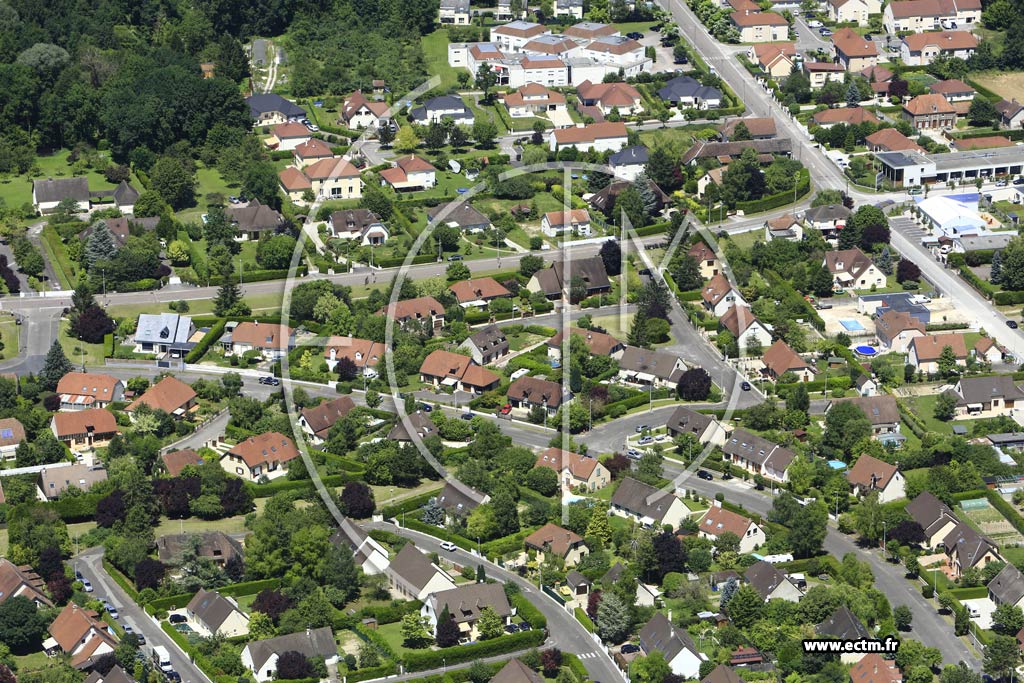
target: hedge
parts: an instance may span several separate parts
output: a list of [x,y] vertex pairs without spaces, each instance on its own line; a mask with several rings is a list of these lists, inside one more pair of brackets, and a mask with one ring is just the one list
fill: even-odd
[[391,518],[397,515],[417,510],[427,504],[431,498],[437,497],[443,489],[439,488],[422,493],[385,507],[380,510],[385,519]]
[[[278,269],[274,270],[262,270],[242,271],[242,284],[263,281],[286,279],[293,272],[289,269]],[[178,274],[182,280],[191,284],[199,286],[218,286],[224,283],[224,278],[219,275],[211,275],[203,281],[192,271],[188,269],[181,269]],[[308,266],[300,263],[294,271],[294,276],[303,277],[308,274]]]
[[379,625],[399,622],[406,614],[413,613],[419,613],[423,603],[417,600],[410,600],[408,601],[402,601],[397,604],[392,604],[376,606],[368,606],[361,609],[355,616],[360,620],[373,617]]
[[185,363],[195,363],[199,361],[216,341],[218,341],[223,334],[227,323],[227,319],[219,319],[213,326],[208,333],[204,335],[194,348],[187,353],[184,359]]
[[1012,305],[1024,303],[1024,290],[1017,290],[1015,291],[1002,291],[996,292],[992,297],[993,301],[998,305]]
[[622,406],[623,409],[627,410],[647,404],[652,398],[655,400],[673,397],[673,391],[668,388],[661,388],[650,392],[650,396],[647,392],[629,398],[607,404],[605,407],[606,415],[615,406]]
[[997,293],[997,288],[990,283],[981,279],[965,265],[959,267],[959,273],[964,280],[982,294],[988,299],[992,299]]
[[105,570],[124,591],[130,596],[133,601],[138,602],[138,592],[134,586],[132,581],[127,577],[108,560],[104,557],[102,561]]
[[53,509],[61,518],[65,522],[75,522],[94,521],[96,514],[97,503],[105,496],[99,494],[86,494],[65,498],[50,503]]
[[524,547],[524,542],[525,538],[540,528],[539,526],[532,526],[520,530],[514,534],[490,541],[482,545],[482,550],[485,555],[489,557],[499,557],[512,552],[521,551]]
[[575,654],[562,652],[562,662],[563,666],[568,666],[571,671],[576,675],[577,680],[584,681],[589,679],[589,674],[582,662]]
[[978,587],[960,588],[951,589],[946,592],[960,601],[967,599],[978,599],[988,597],[988,588],[985,586],[976,586]]
[[[246,483],[255,498],[264,498],[271,497],[282,491],[306,489],[313,490],[314,486],[313,481],[309,479],[297,480],[284,480],[272,481],[266,484],[256,484]],[[338,474],[320,477],[326,487],[335,487],[343,485],[348,479],[344,474]]]
[[218,589],[221,594],[228,595],[234,597],[256,594],[264,590],[271,589],[276,589],[280,584],[280,578],[272,578],[238,583]]
[[[381,259],[376,261],[375,265],[384,268],[395,267],[402,266],[406,261],[406,257],[397,257],[395,258]],[[420,254],[413,257],[410,262],[411,265],[416,265],[434,262],[438,259],[434,254]]]
[[903,420],[910,428],[912,433],[919,438],[923,438],[928,429],[919,416],[912,412],[901,400],[897,399],[897,408]]
[[380,666],[359,670],[355,672],[349,672],[344,675],[345,679],[348,683],[358,683],[362,681],[388,677],[398,672],[398,665],[393,662],[389,662]]
[[473,644],[442,649],[406,653],[404,657],[405,669],[411,672],[439,668],[445,664],[450,665],[527,649],[540,646],[546,640],[546,633],[538,629],[514,634],[505,635],[498,638]]
[[512,596],[511,603],[517,610],[517,615],[529,623],[535,629],[539,631],[544,631],[547,627],[547,620],[543,613],[522,594],[517,594]]
[[1024,520],[1011,504],[1004,500],[1000,494],[994,489],[986,489],[985,494],[991,505],[999,511],[1011,524],[1019,533],[1024,533]]
[[930,323],[926,325],[926,333],[955,330],[966,329],[970,326],[966,323]]
[[[751,214],[764,212],[794,203],[794,195],[792,191],[788,191],[754,200],[743,202],[737,202],[734,208],[738,211],[742,211],[746,214]],[[805,168],[800,173],[800,182],[796,190],[796,195],[797,200],[808,194],[811,188],[809,173]]]
[[575,607],[574,613],[577,620],[586,628],[588,632],[593,633],[595,632],[596,628],[594,624],[584,610],[579,607]]
[[671,225],[669,222],[663,222],[650,225],[640,228],[634,230],[636,236],[643,237],[667,232]]

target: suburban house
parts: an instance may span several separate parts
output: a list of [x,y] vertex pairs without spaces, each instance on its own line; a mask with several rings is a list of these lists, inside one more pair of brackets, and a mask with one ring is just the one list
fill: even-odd
[[490,496],[456,480],[457,484],[451,481],[447,481],[444,487],[434,500],[438,507],[445,511],[447,520],[465,520],[470,513],[480,505],[490,501]]
[[21,442],[26,440],[26,434],[23,424],[16,418],[5,418],[0,420],[0,461],[10,461],[16,459],[16,453],[18,446]]
[[424,359],[419,372],[421,382],[432,384],[435,389],[442,387],[451,387],[458,391],[480,394],[498,386],[501,378],[495,373],[475,363],[471,357],[436,348]]
[[649,656],[654,652],[661,652],[674,675],[684,679],[698,678],[701,664],[708,658],[701,653],[687,631],[673,625],[669,618],[658,611],[639,632],[639,646],[645,656]]
[[860,497],[877,491],[879,503],[886,503],[901,499],[906,497],[904,477],[896,465],[884,462],[866,453],[860,456],[852,468],[846,473],[847,479],[853,488],[854,495]]
[[967,29],[981,21],[982,0],[895,0],[887,4],[883,12],[883,26],[888,33],[894,34],[900,32],[915,34],[942,28],[951,29],[964,25]]
[[312,184],[308,177],[301,171],[292,166],[289,166],[278,172],[279,184],[283,192],[289,200],[296,203],[304,201],[304,197],[307,191],[312,193]]
[[657,92],[660,99],[674,106],[682,108],[691,108],[699,110],[718,108],[722,107],[723,93],[717,88],[703,85],[691,76],[682,75],[671,79]]
[[1003,358],[1004,354],[1003,350],[992,337],[981,337],[976,342],[972,349],[972,353],[977,360],[981,362],[992,363],[1000,362]]
[[772,343],[771,334],[768,329],[753,313],[746,305],[735,305],[728,309],[719,321],[720,326],[730,332],[736,340],[739,348],[746,350],[755,348],[764,348]]
[[158,558],[162,563],[171,567],[181,566],[184,555],[194,553],[195,557],[210,561],[222,568],[229,562],[244,558],[242,542],[221,531],[205,531],[207,532],[171,534],[161,536],[156,539]]
[[434,563],[412,543],[406,543],[388,566],[386,571],[392,593],[400,599],[424,601],[430,595],[456,588],[451,576]]
[[949,347],[952,351],[956,367],[966,367],[968,355],[965,339],[963,333],[946,333],[942,334],[926,335],[911,339],[907,349],[907,363],[914,366],[915,370],[929,375],[939,373],[939,360],[945,347]]
[[195,451],[191,449],[182,449],[160,455],[165,469],[171,477],[176,477],[180,476],[185,467],[190,465],[197,466],[203,463],[202,457]]
[[957,400],[956,413],[958,417],[992,417],[1010,414],[1019,403],[1024,401],[1024,393],[1009,374],[983,377],[961,377],[952,390],[956,394]]
[[999,121],[1001,126],[1011,129],[1016,128],[1021,128],[1024,121],[1024,106],[1015,100],[1017,99],[1009,100],[1002,99],[994,105],[999,115]]
[[792,582],[786,574],[773,565],[763,560],[759,561],[748,567],[743,576],[747,583],[758,592],[765,602],[774,599],[779,599],[791,602],[799,602],[803,595],[799,588]]
[[[858,640],[871,638],[872,634],[859,618],[854,615],[846,605],[841,605],[826,619],[815,626],[815,633],[818,637],[839,640]],[[864,657],[863,653],[857,654],[843,654],[839,659],[845,664],[853,664]]]
[[778,339],[763,353],[762,360],[767,375],[776,381],[783,375],[790,372],[796,376],[797,381],[806,382],[812,381],[816,372],[814,367],[797,354],[784,340]]
[[306,167],[318,161],[334,158],[334,153],[329,145],[319,138],[311,138],[295,147],[293,151],[293,161],[291,167],[300,171]]
[[563,290],[568,290],[569,280],[577,277],[581,278],[585,287],[587,297],[608,292],[611,286],[603,260],[598,256],[574,259],[569,263],[557,259],[548,267],[536,272],[529,281],[526,287],[531,293],[542,292],[549,299],[561,298]]
[[591,220],[587,209],[572,209],[570,210],[546,212],[542,218],[541,225],[542,232],[550,237],[568,233],[572,236],[590,237],[591,233]]
[[600,462],[597,458],[582,455],[552,446],[538,456],[535,467],[545,467],[553,470],[557,473],[564,489],[571,491],[582,488],[589,492],[598,490],[609,484],[611,480],[609,472]]
[[713,249],[707,245],[705,241],[701,240],[696,242],[688,249],[687,254],[696,261],[699,267],[702,278],[709,279],[721,274],[721,263]]
[[764,531],[752,520],[722,507],[721,501],[714,500],[712,505],[698,523],[698,533],[701,538],[708,538],[713,542],[722,534],[731,533],[737,536],[740,542],[739,549],[739,554],[747,554],[755,551],[767,541]]
[[148,314],[144,313],[139,315],[134,335],[135,353],[153,353],[159,359],[167,354],[172,358],[181,358],[196,345],[193,337],[197,332],[191,317],[172,313]]
[[69,447],[73,453],[79,453],[108,445],[111,439],[120,432],[117,426],[116,419],[112,413],[105,409],[99,408],[90,408],[69,413],[58,413],[52,416],[51,429],[57,439]]
[[265,360],[278,360],[288,352],[295,347],[295,337],[293,329],[285,325],[274,323],[261,323],[257,321],[238,323],[231,331],[221,338],[221,344],[225,350],[225,355],[241,355],[251,352],[256,353]]
[[850,403],[858,407],[867,417],[872,427],[872,434],[875,439],[883,442],[894,441],[902,441],[903,437],[899,436],[901,426],[901,419],[895,397],[887,394],[865,397],[838,398],[830,400],[825,409],[826,414],[836,405],[843,403]]
[[383,124],[389,123],[390,119],[388,115],[389,105],[383,101],[369,100],[361,90],[357,90],[347,98],[341,108],[340,119],[346,128],[357,130],[368,128],[377,129]]
[[510,352],[510,345],[506,336],[502,329],[493,324],[469,336],[458,347],[469,351],[473,361],[479,365],[486,365],[500,359]]
[[905,509],[913,521],[920,525],[924,531],[925,539],[922,545],[926,548],[936,548],[954,528],[959,522],[950,508],[933,494],[928,491],[924,491],[907,504]]
[[788,480],[788,467],[797,456],[791,450],[742,429],[735,429],[726,440],[722,450],[727,461],[755,475],[759,474],[771,480],[783,482]]
[[437,591],[433,591],[424,596],[421,616],[426,617],[435,636],[438,619],[446,609],[459,628],[461,635],[475,642],[479,636],[477,626],[483,609],[489,608],[497,614],[504,626],[514,614],[501,583],[472,583]]
[[771,139],[777,137],[777,130],[775,120],[771,118],[762,118],[754,117],[740,118],[730,118],[726,123],[718,128],[719,139],[724,142],[729,142],[736,134],[737,128],[742,125],[746,129],[749,139]]
[[772,219],[768,219],[765,223],[765,240],[768,242],[781,239],[782,240],[798,242],[803,240],[804,234],[804,229],[800,221],[792,213],[787,213],[782,216]]
[[460,97],[452,95],[442,95],[428,100],[421,106],[413,108],[409,111],[410,116],[421,125],[427,125],[431,123],[439,123],[448,118],[459,125],[473,126],[474,121],[474,114]]
[[628,145],[627,129],[623,122],[602,122],[569,128],[555,129],[550,135],[549,142],[551,151],[556,152],[570,148],[583,152],[593,149],[598,152],[610,151],[614,152],[620,150]]
[[439,9],[439,19],[441,24],[469,25],[471,20],[470,13],[470,0],[440,0]]
[[678,406],[666,423],[668,434],[673,438],[685,434],[689,434],[695,437],[700,444],[712,443],[720,447],[724,444],[727,433],[725,427],[713,417],[693,410],[684,406]]
[[926,336],[926,325],[916,317],[906,312],[890,309],[874,319],[876,336],[882,347],[897,353],[906,353],[912,340]]
[[97,612],[80,607],[73,602],[69,602],[48,627],[49,636],[42,644],[47,655],[52,657],[59,653],[64,653],[70,657],[70,665],[76,669],[83,670],[90,668],[101,656],[113,653],[118,641],[111,627],[99,617]]
[[738,29],[741,43],[759,43],[784,41],[788,38],[789,30],[788,22],[780,15],[773,12],[736,12],[730,13],[730,19],[733,25]]
[[956,126],[957,116],[956,110],[942,94],[929,93],[916,96],[903,106],[902,117],[918,130],[931,129],[949,129]]
[[491,221],[487,216],[467,202],[454,202],[446,204],[441,204],[427,210],[428,218],[432,224],[442,220],[444,225],[457,228],[465,233],[475,233],[491,228]]
[[636,182],[639,176],[644,172],[649,159],[649,152],[646,146],[640,145],[628,147],[610,155],[607,163],[613,170],[615,178],[630,182]]
[[687,368],[679,357],[669,352],[646,349],[627,345],[618,359],[618,379],[623,382],[658,387],[677,387],[681,375]]
[[1024,607],[1024,574],[1010,562],[987,584],[989,599],[997,606],[1006,604],[1017,607]]
[[539,84],[530,82],[512,92],[500,95],[511,117],[516,118],[539,116],[547,116],[552,113],[560,112],[567,116],[565,95]]
[[815,125],[827,129],[840,124],[851,126],[866,123],[880,124],[879,120],[870,110],[857,106],[852,107],[833,108],[820,111],[813,115],[812,120]]
[[843,28],[836,31],[832,37],[832,54],[835,61],[841,65],[849,72],[858,72],[866,68],[875,66],[878,61],[879,53],[874,42],[866,39],[851,28]]
[[350,396],[342,396],[336,399],[324,401],[315,406],[302,408],[300,412],[299,424],[303,431],[314,445],[322,444],[327,440],[331,428],[339,420],[356,407]]
[[960,577],[965,570],[973,568],[981,570],[991,563],[1004,561],[999,554],[997,545],[988,538],[982,535],[971,526],[963,522],[959,522],[942,541],[947,557],[947,563],[952,572],[954,577]]
[[563,402],[571,397],[567,392],[563,393],[563,388],[560,383],[529,376],[523,376],[511,383],[507,392],[508,401],[514,408],[529,410],[535,407],[541,407],[550,415],[554,415]]
[[362,189],[363,185],[358,168],[347,160],[339,157],[319,160],[309,165],[302,171],[310,184],[310,188],[314,196],[329,199],[358,199],[362,197]]
[[343,359],[351,360],[356,369],[357,376],[364,375],[371,378],[378,375],[376,368],[380,360],[384,357],[385,345],[379,342],[351,337],[331,336],[324,347],[324,358],[330,371],[334,372],[339,362]]
[[869,653],[862,656],[850,669],[849,676],[851,683],[858,683],[862,681],[870,683],[903,683],[903,675],[895,661],[886,659],[877,653]]
[[489,302],[499,298],[509,298],[513,295],[508,289],[490,277],[477,278],[459,281],[449,285],[449,289],[453,294],[461,307],[466,308],[473,308],[486,309]]
[[864,0],[827,0],[826,4],[829,18],[834,22],[841,23],[855,23],[859,26],[868,26],[868,17],[871,12],[867,2]]
[[[491,680],[491,683],[544,683],[544,678],[537,672],[525,665],[518,658],[513,658],[506,663]],[[499,0],[499,7],[501,2],[509,2],[509,0]]]
[[568,16],[578,20],[583,19],[584,4],[583,0],[554,0],[554,14],[556,17],[563,16]]
[[617,110],[620,115],[630,115],[643,112],[642,98],[638,90],[630,84],[617,82],[609,83],[591,83],[588,79],[577,85],[577,95],[581,103],[585,106],[597,106],[605,116]]
[[884,287],[886,283],[886,277],[860,249],[855,247],[850,249],[826,252],[824,260],[824,264],[833,277],[835,290],[852,289],[869,289],[873,287]]
[[688,510],[681,500],[671,493],[663,491],[627,476],[621,483],[613,495],[611,501],[611,512],[619,516],[634,520],[645,526],[670,526],[674,529],[678,527],[681,521],[689,515]]
[[840,204],[832,204],[809,208],[804,213],[803,218],[809,227],[820,230],[827,240],[836,234],[846,223],[852,214],[851,210]]
[[877,395],[879,386],[877,381],[868,375],[862,374],[854,381],[854,387],[860,396],[873,396]]
[[262,204],[254,198],[246,207],[232,207],[227,210],[228,217],[234,225],[237,231],[236,241],[258,240],[264,234],[275,234],[283,227],[285,219],[282,214],[269,206]]
[[445,324],[445,308],[431,296],[424,296],[411,299],[402,300],[389,304],[375,313],[375,315],[386,315],[394,319],[404,330],[411,324],[425,324],[427,330],[439,330]]
[[399,192],[417,191],[432,188],[436,183],[436,168],[424,158],[411,154],[400,157],[392,163],[392,167],[381,170],[379,174],[383,184],[387,184]]
[[344,542],[352,551],[356,565],[361,568],[366,575],[378,575],[384,573],[389,563],[388,552],[382,545],[368,535],[366,531],[346,518],[341,524],[339,529],[332,534],[330,542],[336,545]]
[[182,418],[198,409],[196,402],[197,395],[190,385],[185,383],[173,376],[168,375],[152,386],[124,409],[134,421],[137,410],[142,406],[146,406],[154,411],[162,411],[178,419]]
[[215,635],[221,635],[228,638],[248,635],[249,629],[249,618],[239,608],[233,599],[222,596],[219,592],[200,588],[189,602],[185,609],[188,624],[202,637],[211,637]]
[[377,214],[367,209],[357,208],[337,211],[332,212],[329,223],[331,235],[341,239],[355,239],[363,246],[379,246],[384,244],[390,236],[388,231]]
[[779,43],[761,43],[753,45],[747,53],[748,58],[772,78],[785,79],[795,68],[796,47],[794,42],[781,42]]
[[46,583],[30,566],[16,566],[8,559],[0,558],[0,604],[12,597],[23,597],[34,603],[38,607],[53,607],[53,602],[45,595]]
[[909,66],[921,66],[930,64],[935,58],[941,55],[965,60],[971,57],[978,45],[978,39],[969,31],[955,31],[926,32],[922,33],[911,33],[902,39],[900,48],[902,61]]
[[734,287],[723,273],[717,273],[710,280],[701,290],[701,296],[704,308],[720,318],[730,309],[736,306],[745,306],[746,302],[739,290]]
[[255,127],[264,126],[271,126],[289,121],[297,121],[307,116],[306,111],[301,107],[277,94],[271,93],[257,93],[246,98]]
[[291,439],[277,432],[266,432],[259,435],[250,437],[231,447],[221,458],[220,462],[224,471],[255,483],[264,478],[271,480],[287,473],[290,461],[301,455]]
[[738,675],[733,667],[725,664],[718,664],[713,670],[700,680],[700,683],[742,683],[742,679]]
[[311,139],[312,135],[308,128],[303,124],[296,122],[286,122],[274,126],[271,130],[271,136],[265,140],[265,144],[278,151],[290,151],[295,149],[299,145]]
[[241,653],[242,664],[251,671],[258,683],[265,683],[276,677],[278,659],[286,652],[297,652],[307,658],[322,658],[329,663],[335,662],[339,658],[337,645],[331,627],[321,627],[263,640],[253,641],[246,644]]
[[56,388],[56,392],[60,397],[60,411],[79,411],[89,409],[107,408],[111,403],[124,401],[124,383],[119,379],[103,373],[69,372],[60,379]]
[[33,180],[32,199],[33,208],[39,213],[52,213],[63,200],[74,200],[77,213],[83,213],[90,210],[90,195],[88,180],[84,175],[72,178],[60,179]]
[[416,412],[408,415],[404,418],[398,420],[388,434],[387,438],[402,443],[410,443],[414,441],[412,433],[422,439],[437,431],[436,427],[427,413],[417,410]]
[[[570,336],[578,336],[583,339],[589,352],[593,355],[619,357],[624,349],[623,343],[609,334],[592,330],[575,327],[569,327],[568,331]],[[548,358],[558,359],[562,357],[562,348],[565,341],[565,331],[561,330],[546,341],[547,349]]]
[[543,556],[549,554],[562,559],[567,567],[575,566],[589,551],[583,539],[573,532],[551,523],[547,523],[524,539],[524,545],[527,550],[534,550],[538,555],[538,561],[543,561]]
[[[635,186],[636,181],[616,180],[592,195],[586,201],[594,208],[602,212],[606,217],[617,220],[614,214],[614,205],[620,194],[628,188]],[[648,178],[646,184],[654,198],[654,211],[660,211],[667,205],[671,203],[671,198],[653,181]],[[627,175],[635,170],[638,175],[643,170],[635,165],[618,166],[616,170],[627,171]],[[634,146],[617,154],[622,154],[630,150],[640,149]],[[616,169],[609,156],[609,165]]]
[[809,81],[812,90],[817,90],[822,88],[829,82],[837,82],[842,83],[845,78],[846,72],[842,64],[832,62],[814,61],[809,61],[805,60],[802,64],[802,68]]
[[865,140],[869,150],[873,152],[914,151],[923,153],[925,151],[918,144],[894,128],[883,128],[866,137]]
[[550,29],[540,24],[521,20],[516,20],[506,24],[491,28],[490,33],[490,42],[495,44],[502,52],[520,52],[525,45],[537,36],[551,33]]

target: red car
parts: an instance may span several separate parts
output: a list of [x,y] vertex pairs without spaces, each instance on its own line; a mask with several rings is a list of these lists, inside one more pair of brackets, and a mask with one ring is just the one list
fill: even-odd
[[509,414],[512,410],[512,406],[509,404],[505,404],[500,410],[500,414],[505,415]]

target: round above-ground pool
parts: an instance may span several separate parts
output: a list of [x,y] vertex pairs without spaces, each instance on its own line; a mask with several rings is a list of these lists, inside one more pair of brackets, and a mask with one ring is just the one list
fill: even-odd
[[857,354],[868,357],[872,356],[877,355],[878,351],[874,347],[867,345],[856,345],[853,349]]

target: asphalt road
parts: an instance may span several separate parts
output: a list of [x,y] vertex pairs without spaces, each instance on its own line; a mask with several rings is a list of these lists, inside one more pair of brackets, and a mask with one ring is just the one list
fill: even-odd
[[149,655],[153,646],[161,645],[167,648],[173,668],[181,675],[182,683],[211,683],[210,679],[203,673],[148,614],[130,598],[105,570],[102,565],[103,549],[98,547],[83,551],[73,562],[74,567],[93,584],[94,590],[90,597],[107,600],[119,610],[119,623],[129,622],[137,632],[141,632],[148,643],[141,648]]
[[396,533],[413,541],[418,548],[426,552],[436,552],[461,564],[472,566],[484,565],[487,576],[503,583],[514,583],[534,606],[542,612],[548,621],[548,633],[562,651],[572,653],[580,657],[592,680],[604,683],[625,683],[625,678],[602,647],[592,637],[574,616],[532,584],[516,574],[505,570],[486,559],[458,548],[452,552],[441,549],[439,540],[429,535],[381,522],[363,524],[365,529],[379,529]]

